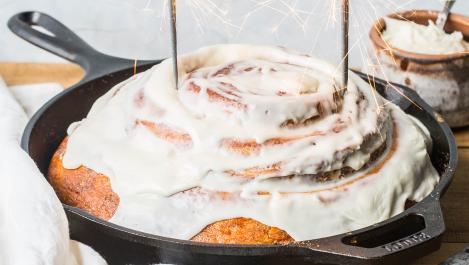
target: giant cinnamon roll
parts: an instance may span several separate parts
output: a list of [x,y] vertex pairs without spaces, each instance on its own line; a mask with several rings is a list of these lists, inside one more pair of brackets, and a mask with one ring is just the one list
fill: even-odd
[[326,62],[279,48],[244,45],[223,45],[205,48],[179,58],[180,87],[175,89],[170,60],[166,61],[120,84],[98,99],[85,119],[71,125],[66,138],[52,158],[49,173],[50,180],[60,198],[67,204],[81,208],[96,216],[133,229],[169,237],[219,243],[280,243],[324,237],[361,228],[391,217],[403,211],[407,201],[419,201],[431,192],[439,178],[429,159],[427,148],[429,143],[426,129],[390,102],[385,102],[369,85],[353,74],[346,89],[339,83],[335,68]]

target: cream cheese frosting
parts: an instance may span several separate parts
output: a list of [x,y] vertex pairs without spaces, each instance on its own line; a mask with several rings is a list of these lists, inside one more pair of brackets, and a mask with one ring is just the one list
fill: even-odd
[[469,50],[469,43],[465,41],[462,33],[457,31],[450,34],[437,27],[433,21],[430,21],[428,26],[418,24],[414,22],[410,21],[401,20],[385,17],[386,29],[383,31],[382,36],[383,40],[393,47],[406,51],[415,53],[436,55],[441,54],[448,54],[462,52]]
[[[109,177],[113,190],[120,196],[120,204],[111,222],[145,232],[181,239],[190,239],[212,222],[237,217],[247,217],[284,230],[296,240],[312,239],[354,230],[389,218],[403,211],[406,200],[420,201],[432,191],[439,178],[429,159],[427,148],[429,138],[421,124],[407,115],[392,103],[384,104],[384,100],[365,82],[353,73],[347,90],[343,90],[335,67],[323,61],[280,48],[249,45],[220,45],[204,48],[178,58],[180,85],[176,91],[170,59],[116,86],[96,101],[86,118],[69,126],[68,146],[63,158],[64,167],[72,169],[82,165]],[[346,168],[352,173],[323,181],[316,181],[319,177]],[[371,159],[382,146],[386,147],[377,159]]]

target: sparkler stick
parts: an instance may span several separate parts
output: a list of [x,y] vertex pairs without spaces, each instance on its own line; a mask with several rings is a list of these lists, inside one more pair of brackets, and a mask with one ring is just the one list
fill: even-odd
[[169,7],[171,23],[170,22],[171,28],[170,32],[171,38],[172,59],[173,63],[173,71],[175,80],[176,90],[178,89],[178,76],[177,47],[177,38],[176,17],[176,0],[169,0]]
[[349,0],[342,0],[342,55],[343,59],[342,74],[343,74],[342,79],[342,83],[344,87],[344,93],[347,88],[348,82],[349,60]]

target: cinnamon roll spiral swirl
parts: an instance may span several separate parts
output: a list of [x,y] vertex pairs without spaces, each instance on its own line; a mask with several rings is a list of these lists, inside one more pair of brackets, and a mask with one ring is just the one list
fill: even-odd
[[[429,194],[438,180],[438,175],[430,163],[426,149],[428,139],[425,129],[391,103],[387,103],[366,83],[353,75],[346,91],[339,82],[334,67],[322,61],[279,48],[242,45],[224,45],[205,48],[179,58],[180,88],[174,89],[170,62],[166,61],[150,70],[114,88],[96,102],[86,119],[70,126],[69,135],[53,158],[50,168],[50,179],[60,197],[68,203],[82,208],[110,221],[143,231],[171,237],[221,243],[278,243],[322,237],[356,229],[388,218],[402,211],[407,200],[419,201]],[[84,179],[90,179],[90,185],[80,190],[77,186]],[[108,181],[95,183],[104,176]]]

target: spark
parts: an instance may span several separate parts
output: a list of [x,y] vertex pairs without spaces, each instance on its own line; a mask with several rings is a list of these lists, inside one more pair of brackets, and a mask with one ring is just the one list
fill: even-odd
[[[377,101],[375,76],[379,76],[386,81],[386,87],[394,90],[404,98],[410,102],[419,109],[423,109],[419,105],[407,96],[398,88],[390,82],[385,70],[386,67],[380,59],[376,52],[370,52],[366,44],[368,40],[367,30],[360,33],[360,29],[367,28],[367,25],[374,25],[380,18],[377,6],[385,7],[388,14],[398,12],[402,8],[414,2],[415,0],[408,1],[399,6],[392,1],[384,1],[366,0],[366,4],[365,7],[351,4],[351,14],[354,14],[355,19],[353,28],[358,29],[351,34],[356,34],[359,36],[355,36],[359,41],[358,49],[362,64],[364,67],[363,71],[367,73],[368,82],[372,90],[374,101],[376,105],[376,110],[378,114],[384,109],[386,105],[390,103],[388,100],[381,104]],[[398,63],[392,52],[392,47],[385,41],[386,49],[385,49],[391,56],[391,63],[397,65]]]
[[266,9],[270,11],[275,15],[279,15],[280,17],[276,23],[270,27],[270,31],[279,39],[284,36],[279,36],[278,33],[279,30],[285,22],[289,20],[293,20],[297,26],[301,29],[304,35],[306,35],[308,25],[311,18],[316,13],[313,6],[313,10],[308,10],[302,9],[297,7],[299,0],[289,0],[291,1],[283,0],[248,0],[255,5],[254,6],[251,11],[247,12],[244,16],[237,36],[241,34],[247,21],[257,13]]
[[182,2],[186,4],[193,16],[193,18],[201,34],[205,34],[204,28],[208,27],[212,23],[211,18],[215,18],[216,21],[230,28],[239,29],[240,27],[232,22],[229,18],[229,10],[218,5],[212,0],[187,0]]
[[[253,22],[260,18],[267,18],[267,20],[259,20],[259,25],[253,25],[267,31],[278,43],[282,43],[290,38],[289,31],[295,30],[303,34],[304,38],[298,41],[303,42],[301,46],[308,55],[323,55],[317,51],[321,45],[322,37],[325,31],[338,32],[340,19],[341,0],[244,0],[242,5],[237,0],[178,0],[178,10],[186,9],[188,17],[184,17],[184,23],[192,23],[194,28],[202,35],[211,33],[210,29],[215,26],[224,30],[224,38],[229,41],[236,40],[245,33],[252,30]],[[370,51],[368,33],[371,25],[378,21],[382,15],[404,11],[420,4],[424,8],[428,1],[408,0],[350,0],[351,28],[350,34],[352,38],[349,52],[358,51],[354,55],[367,71],[370,77],[377,76],[385,80],[389,80],[385,70],[387,64],[398,64],[398,60],[393,55],[391,46],[385,41],[386,50],[391,56],[390,61],[382,62],[375,52]],[[143,2],[125,0],[125,4],[129,7],[155,16],[160,19],[160,31],[167,31],[169,19],[166,12],[160,12],[167,9],[168,0],[145,0],[141,6],[134,4]],[[338,70],[344,63],[337,45]],[[389,102],[378,104],[379,100],[375,100],[377,111],[381,111]],[[376,83],[374,79],[369,82],[375,96]],[[402,93],[399,89],[387,81],[388,87]],[[244,11],[239,11],[240,6],[246,8],[245,1],[251,5]],[[106,0],[114,3],[118,0]],[[352,63],[358,64],[352,57]],[[469,52],[465,51],[460,54],[469,54]],[[341,39],[337,38],[338,45]],[[409,99],[413,104],[418,105]],[[262,40],[261,35],[258,40]]]
[[135,80],[136,78],[137,70],[137,66],[138,60],[136,59],[134,60],[133,69],[133,76]]

